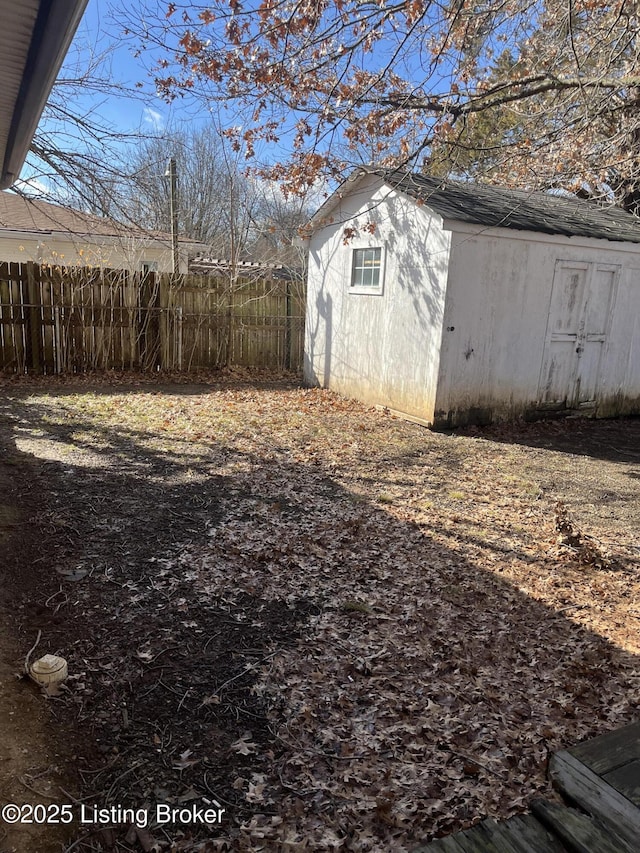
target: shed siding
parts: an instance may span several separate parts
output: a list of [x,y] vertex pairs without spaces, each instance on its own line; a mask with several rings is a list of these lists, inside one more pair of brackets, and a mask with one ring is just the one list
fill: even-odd
[[[529,232],[513,232],[502,228],[475,234],[470,227],[452,224],[452,244],[435,417],[436,426],[448,426],[489,421],[541,411],[542,406],[541,379],[549,337],[547,333],[555,269],[559,261],[588,266],[593,272],[606,267],[604,277],[616,274],[616,291],[599,365],[595,413],[602,416],[640,411],[640,327],[636,318],[640,304],[640,255],[635,244],[547,236]],[[576,351],[570,342],[566,350],[568,358]]]
[[640,253],[627,256],[619,279],[616,299],[612,314],[611,328],[603,355],[600,376],[600,385],[597,415],[604,417],[627,414],[640,414]]
[[[310,245],[304,380],[374,404],[384,405],[429,422],[433,419],[446,285],[450,237],[441,227],[441,219],[402,194],[396,193],[372,176],[346,197],[332,213],[333,222],[315,232]],[[384,281],[382,294],[352,292],[350,285],[352,255],[354,248],[384,246]],[[359,235],[345,245],[344,225],[359,227]],[[376,223],[373,235],[361,230],[369,222]]]

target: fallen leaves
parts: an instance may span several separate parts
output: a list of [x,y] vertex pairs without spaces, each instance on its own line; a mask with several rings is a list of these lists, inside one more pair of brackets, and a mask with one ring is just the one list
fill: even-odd
[[245,756],[253,754],[257,751],[257,745],[251,741],[251,732],[247,732],[243,737],[237,740],[229,746],[231,750]]
[[[152,714],[162,696],[199,735],[201,746],[183,750],[163,728],[148,736],[160,757],[185,776],[205,766],[207,749],[219,747],[236,774],[230,788],[247,807],[227,841],[236,850],[299,850],[405,851],[421,841],[466,826],[484,816],[505,817],[523,809],[529,797],[545,791],[548,752],[634,718],[640,697],[638,583],[620,525],[587,530],[577,520],[563,521],[582,542],[608,538],[624,571],[604,571],[604,564],[577,559],[574,543],[559,544],[555,504],[563,495],[566,455],[504,440],[436,434],[320,390],[218,385],[187,394],[151,393],[143,387],[128,394],[34,396],[28,406],[50,420],[49,443],[68,447],[64,423],[83,437],[64,464],[109,464],[150,485],[137,509],[151,514],[171,489],[172,500],[163,511],[173,533],[144,565],[96,575],[92,588],[112,588],[118,611],[104,611],[137,639],[130,656]],[[271,728],[272,745],[255,735],[255,707],[237,707],[234,731],[218,729],[241,684],[249,689]],[[194,660],[210,654],[226,619],[228,671],[199,680]],[[308,617],[300,635],[286,643],[273,635],[275,620],[304,607]],[[590,476],[607,475],[612,489],[636,488],[594,457]],[[130,519],[125,511],[100,535],[126,538]],[[96,681],[114,679],[117,667],[105,659],[90,674]],[[237,648],[232,638],[261,635],[261,646]],[[539,437],[544,428],[531,426],[529,438]],[[157,628],[143,636],[144,619]],[[557,475],[554,491],[545,483]],[[148,707],[138,699],[137,714]]]
[[569,554],[570,558],[583,565],[600,570],[614,570],[620,567],[610,554],[606,553],[593,537],[584,534],[572,519],[566,506],[563,502],[558,502],[555,507],[556,527],[559,533],[558,544],[563,555]]
[[174,768],[182,771],[198,763],[198,759],[191,758],[192,754],[192,750],[186,750],[180,754],[179,758],[173,761],[172,765]]

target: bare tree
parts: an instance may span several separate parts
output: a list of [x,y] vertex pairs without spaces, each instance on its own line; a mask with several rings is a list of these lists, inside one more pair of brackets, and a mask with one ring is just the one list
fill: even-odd
[[275,259],[279,262],[290,267],[302,269],[305,265],[305,257],[295,245],[295,240],[300,230],[308,221],[311,215],[311,210],[307,197],[286,197],[274,182],[258,181],[254,187],[257,201],[256,210],[253,217],[253,232],[252,239],[247,248],[248,257],[269,262]]
[[251,227],[251,215],[254,204],[251,187],[239,172],[225,148],[225,142],[215,130],[208,127],[194,130],[184,128],[171,131],[147,140],[129,152],[124,169],[121,206],[131,220],[156,230],[170,231],[169,200],[169,184],[165,174],[170,157],[176,157],[179,189],[178,194],[179,230],[181,234],[212,246],[221,253],[229,253],[231,241],[244,247]]
[[32,195],[39,194],[102,216],[122,218],[118,207],[122,177],[122,157],[128,146],[136,145],[147,136],[141,128],[123,129],[103,117],[106,100],[116,97],[139,103],[141,112],[148,99],[142,90],[132,89],[116,80],[112,71],[112,61],[115,44],[112,40],[101,46],[94,42],[83,41],[80,36],[73,44],[50,96],[31,146],[23,179],[16,188]]
[[166,167],[170,157],[176,157],[178,177],[178,217],[180,234],[198,241],[210,247],[210,254],[229,261],[249,260],[288,263],[293,259],[292,240],[301,224],[309,218],[304,199],[286,199],[274,184],[247,176],[243,165],[222,132],[213,123],[200,128],[186,126],[146,141],[130,151],[123,176],[119,206],[129,220],[154,230],[170,231],[169,184],[166,177]]
[[170,232],[170,186],[166,174],[169,158],[176,157],[179,177],[179,234],[210,246],[212,254],[236,262],[243,259],[287,260],[291,238],[305,216],[303,204],[297,199],[286,200],[271,184],[248,177],[243,156],[234,147],[222,125],[219,111],[210,109],[197,121],[168,128],[124,129],[107,120],[105,106],[116,98],[135,101],[141,115],[146,107],[155,106],[146,89],[120,83],[114,71],[115,36],[97,34],[91,38],[80,32],[56,82],[32,146],[22,189],[88,212],[153,231]]

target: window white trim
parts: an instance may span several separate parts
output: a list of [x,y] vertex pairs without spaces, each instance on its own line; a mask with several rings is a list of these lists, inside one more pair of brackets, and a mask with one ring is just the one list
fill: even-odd
[[[357,295],[382,295],[384,291],[386,248],[384,244],[380,243],[356,241],[352,246],[347,256],[347,269],[345,270],[348,283],[348,292]],[[369,284],[364,283],[369,276],[376,282]]]

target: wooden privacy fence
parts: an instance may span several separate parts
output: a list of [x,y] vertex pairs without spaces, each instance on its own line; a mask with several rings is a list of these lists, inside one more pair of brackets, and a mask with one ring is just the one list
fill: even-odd
[[21,373],[55,373],[134,368],[162,370],[186,370],[230,365],[299,370],[302,363],[304,327],[304,296],[302,283],[268,278],[158,274],[90,268],[41,266],[30,263],[0,263],[0,369]]

